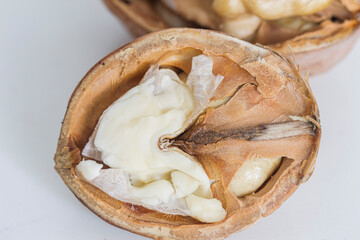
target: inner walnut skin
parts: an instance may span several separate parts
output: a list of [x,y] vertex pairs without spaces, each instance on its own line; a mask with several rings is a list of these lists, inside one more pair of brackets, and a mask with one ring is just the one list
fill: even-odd
[[[304,123],[300,121],[300,127],[306,129],[292,137],[277,138],[268,140],[252,140],[249,134],[261,136],[267,135],[260,130],[270,124],[286,124],[293,121],[289,116],[306,116],[311,117],[312,108],[309,99],[303,99],[293,86],[276,85],[273,89],[262,88],[252,75],[229,59],[222,56],[213,57],[214,65],[213,71],[215,75],[220,73],[224,78],[210,103],[216,101],[227,100],[214,108],[209,108],[202,113],[194,124],[181,135],[171,141],[171,145],[179,148],[197,159],[204,167],[211,180],[217,181],[213,186],[214,195],[224,203],[229,215],[237,211],[241,211],[243,205],[250,206],[256,204],[259,200],[258,196],[263,196],[271,193],[272,188],[265,186],[260,193],[239,199],[236,205],[230,201],[230,193],[228,189],[232,178],[244,162],[255,156],[270,158],[282,156],[286,158],[285,163],[286,167],[281,167],[276,176],[283,176],[290,168],[294,168],[311,155],[313,146],[317,140],[314,132],[317,128],[312,122]],[[186,72],[189,62],[168,62],[165,55],[160,61],[168,66],[174,66]],[[238,136],[242,129],[244,129],[244,136]],[[274,188],[274,180],[267,183]],[[191,54],[193,50],[188,48],[186,51]],[[184,54],[179,51],[175,53],[183,56]],[[177,55],[169,57],[172,61]],[[181,68],[182,63],[187,67]]]
[[[307,85],[301,78],[295,66],[275,53],[245,43],[224,35],[203,30],[175,29],[149,35],[112,53],[93,68],[79,85],[72,96],[64,122],[55,159],[57,170],[65,182],[80,200],[84,202],[91,210],[113,224],[137,233],[157,238],[170,231],[168,238],[186,239],[196,235],[200,239],[219,239],[231,233],[244,229],[258,220],[276,210],[286,198],[290,196],[302,182],[306,181],[312,172],[320,138],[320,130],[317,106]],[[115,200],[95,187],[78,178],[75,173],[75,167],[82,159],[81,153],[103,111],[113,102],[131,88],[137,85],[148,68],[157,63],[162,67],[172,67],[186,73],[190,72],[192,57],[202,53],[211,57],[214,62],[213,74],[222,74],[224,79],[218,88],[208,107],[184,133],[175,139],[169,139],[169,148],[177,147],[194,157],[202,164],[209,177],[215,181],[212,188],[215,197],[220,200],[228,214],[224,221],[213,224],[204,224],[190,217],[168,215]],[[282,156],[283,160],[281,166],[266,184],[255,193],[238,199],[228,190],[231,179],[242,164],[254,156],[271,158]],[[239,137],[226,137],[214,142],[193,144],[191,137],[200,127],[208,132],[215,131],[230,132],[237,129],[262,129],[266,126],[299,121],[293,120],[290,116],[302,117],[307,130],[296,136],[266,140],[247,139]]]

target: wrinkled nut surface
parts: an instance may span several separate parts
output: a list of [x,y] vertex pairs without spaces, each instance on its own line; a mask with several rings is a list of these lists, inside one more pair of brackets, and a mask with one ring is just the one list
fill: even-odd
[[[82,155],[102,162],[111,168],[99,171],[97,177],[85,178],[88,172],[94,172],[98,170],[97,166],[92,170],[82,168],[88,160],[84,160],[76,167],[80,175],[87,181],[118,200],[137,205],[168,214],[191,216],[203,222],[217,222],[223,220],[226,214],[219,200],[213,198],[211,190],[211,183],[202,166],[193,158],[185,153],[169,147],[166,143],[180,134],[200,115],[210,101],[223,77],[219,75],[215,77],[212,72],[213,64],[211,58],[204,55],[200,55],[192,58],[191,72],[181,81],[179,77],[173,70],[166,68],[159,69],[159,65],[151,66],[138,86],[131,89],[104,111],[93,133],[83,151]],[[124,179],[120,182],[113,179]],[[117,185],[124,185],[120,189]]]
[[[322,10],[331,3],[331,0],[292,0],[282,1],[276,0],[272,1],[256,0],[214,0],[212,3],[212,8],[220,17],[220,22],[219,29],[241,39],[248,40],[252,40],[256,35],[262,20],[281,20],[288,17],[295,17],[292,21],[279,21],[274,21],[273,24],[279,28],[281,28],[294,32],[291,36],[287,36],[288,34],[282,32],[283,38],[275,35],[276,41],[280,41],[286,37],[293,37],[292,35],[298,35],[306,31],[311,30],[316,28],[316,24],[307,23],[299,17],[294,16],[306,15],[318,12]],[[257,41],[262,40],[263,44],[270,43],[265,39],[257,39]],[[295,25],[306,25],[306,27],[300,27]]]
[[153,1],[147,0],[132,1],[112,0],[104,0],[109,9],[123,21],[135,35],[141,35],[145,33],[175,26],[208,28],[222,31],[244,40],[269,46],[275,50],[291,57],[293,54],[303,73],[315,74],[327,71],[346,56],[351,49],[360,34],[360,2],[356,0],[292,0],[288,1],[242,0],[157,0]]
[[[79,84],[72,95],[64,120],[55,157],[56,169],[66,184],[84,204],[102,218],[114,225],[139,234],[157,239],[222,239],[234,232],[243,230],[274,211],[296,190],[298,186],[309,178],[314,168],[321,133],[317,106],[308,85],[292,62],[270,50],[256,46],[223,34],[206,30],[184,29],[169,29],[147,35],[115,51],[95,65]],[[132,165],[133,161],[126,158],[121,162],[111,157],[104,161],[103,152],[91,146],[93,134],[101,131],[101,123],[120,99],[126,99],[129,93],[146,82],[151,66],[159,66],[161,85],[183,89],[183,98],[190,92],[195,102],[177,106],[187,115],[178,126],[155,138],[160,139],[157,147],[151,150],[180,154],[201,168],[196,173],[175,165],[163,172],[156,171],[143,175],[139,174],[131,183],[125,176],[136,176],[138,164]],[[212,73],[202,70],[206,77],[194,74],[194,60],[202,56],[212,61]],[[167,205],[159,206],[159,202],[165,203],[171,197],[182,200],[183,213],[167,211],[176,209]],[[199,79],[210,79],[215,93],[206,95],[199,90],[203,83]],[[208,178],[211,188],[210,194],[198,192],[199,187]],[[131,193],[140,203],[134,203],[132,199],[121,199],[123,190],[131,189]],[[163,108],[175,103],[161,95],[166,101],[158,101]],[[128,138],[135,143],[145,130],[140,127],[141,131],[135,138],[132,133]],[[133,115],[130,108],[122,113],[121,118]],[[93,143],[108,141],[95,136]],[[199,85],[186,84],[193,77]],[[143,100],[137,107],[142,108],[148,103]],[[217,87],[216,76],[223,76]],[[149,96],[154,96],[154,88],[148,91]],[[124,165],[115,167],[110,165],[120,163]],[[206,214],[219,211],[217,215]],[[141,153],[145,149],[134,149]],[[93,157],[83,156],[85,152]],[[200,63],[199,69],[206,64]],[[135,148],[143,148],[135,144]],[[108,184],[110,178],[113,184]]]
[[312,14],[320,11],[327,7],[331,2],[333,0],[272,0],[237,0],[242,2],[250,12],[264,19],[269,20],[273,20],[293,16],[298,16]]
[[230,184],[230,189],[236,196],[241,197],[245,196],[254,192],[270,177],[279,166],[281,162],[282,158],[278,157],[279,158],[254,158],[250,159],[242,165],[242,166],[234,176]]

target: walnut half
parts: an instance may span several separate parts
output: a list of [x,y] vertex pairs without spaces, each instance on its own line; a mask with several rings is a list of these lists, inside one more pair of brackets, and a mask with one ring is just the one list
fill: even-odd
[[[317,105],[306,80],[300,75],[296,66],[288,59],[271,50],[253,45],[221,33],[205,30],[180,28],[165,30],[147,35],[113,52],[92,68],[79,84],[71,97],[62,127],[55,159],[55,168],[66,184],[83,203],[103,219],[121,228],[156,239],[222,239],[234,232],[243,230],[274,211],[312,174],[319,145],[321,130]],[[139,99],[129,99],[137,92]],[[167,128],[165,132],[155,130],[162,127]],[[170,114],[168,119],[162,118],[164,114]],[[159,112],[155,109],[166,109]],[[134,110],[135,105],[140,111]]]
[[172,27],[191,27],[212,29],[224,32],[252,43],[259,43],[270,47],[290,57],[294,55],[303,73],[315,74],[327,71],[344,58],[352,48],[360,33],[360,3],[356,0],[288,0],[284,1],[274,0],[269,1],[261,0],[132,0],[125,1],[120,0],[103,0],[109,9],[137,36],[150,32]]

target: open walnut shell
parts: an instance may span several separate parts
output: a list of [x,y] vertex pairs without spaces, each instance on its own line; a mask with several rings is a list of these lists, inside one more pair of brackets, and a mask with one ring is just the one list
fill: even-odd
[[[224,34],[208,30],[201,30],[182,28],[161,31],[147,35],[113,52],[96,64],[86,75],[76,88],[71,97],[63,123],[55,157],[55,168],[71,191],[92,211],[111,224],[138,234],[157,239],[222,239],[235,232],[243,230],[274,211],[304,182],[309,178],[313,171],[321,134],[317,104],[306,81],[301,76],[296,66],[288,59],[271,50],[253,45]],[[195,158],[203,167],[211,180],[215,180],[212,186],[213,196],[220,200],[227,213],[226,219],[216,223],[203,223],[189,216],[172,215],[166,214],[116,200],[77,176],[75,167],[82,159],[81,153],[104,110],[131,88],[137,85],[151,65],[157,64],[161,67],[167,67],[188,73],[191,69],[191,59],[199,54],[203,54],[213,59],[213,73],[224,76],[208,106],[185,132],[167,143]],[[268,180],[255,192],[246,196],[237,198],[230,190],[229,186],[233,178],[242,165],[255,156],[269,158],[282,157],[281,164]]]
[[[255,37],[251,39],[251,43],[260,43],[268,46],[288,56],[293,54],[303,73],[318,74],[326,71],[330,69],[345,57],[351,50],[357,38],[360,34],[360,3],[355,0],[334,0],[333,5],[318,13],[302,17],[318,23],[319,24],[313,30],[302,33],[279,27],[275,25],[270,21],[263,21],[258,29]],[[130,0],[103,0],[108,7],[118,18],[122,20],[131,32],[137,36],[150,32],[172,27],[187,27],[208,28],[216,30],[220,30],[221,21],[211,8],[211,0],[202,1],[196,0],[187,1],[179,0],[138,0],[134,1]]]

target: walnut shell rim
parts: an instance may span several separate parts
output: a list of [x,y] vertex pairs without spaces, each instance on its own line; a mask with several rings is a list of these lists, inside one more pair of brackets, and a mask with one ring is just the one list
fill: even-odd
[[[270,47],[277,51],[290,57],[294,56],[299,65],[302,73],[313,75],[320,74],[328,71],[345,58],[347,54],[351,51],[357,40],[360,35],[360,5],[351,1],[342,0],[351,12],[358,15],[357,19],[346,22],[339,28],[330,29],[323,31],[316,31],[300,35],[292,39],[283,42],[279,44],[271,44]],[[152,0],[141,0],[132,5],[126,1],[118,0],[103,0],[108,9],[120,20],[121,20],[131,33],[136,37],[151,32],[160,30],[174,26],[167,22],[157,12],[152,5]],[[183,27],[200,27],[195,24],[190,22],[184,22]],[[291,50],[288,48],[291,44]]]
[[[255,223],[261,218],[270,214],[274,211],[296,190],[299,185],[307,180],[312,174],[319,145],[321,133],[321,129],[318,123],[319,115],[316,102],[307,83],[303,79],[295,65],[290,61],[271,51],[214,31],[181,28],[183,29],[169,29],[147,35],[132,42],[111,53],[92,68],[81,81],[72,94],[62,126],[55,158],[55,168],[65,183],[81,202],[104,220],[116,226],[138,234],[158,239],[221,239],[233,233],[244,229]],[[180,218],[159,213],[148,210],[115,200],[98,189],[78,178],[75,172],[75,165],[81,161],[81,150],[84,146],[102,112],[116,99],[129,89],[137,84],[143,74],[150,65],[158,61],[165,53],[189,48],[190,47],[206,53],[217,56],[225,56],[236,62],[246,65],[252,62],[261,63],[261,68],[259,72],[266,71],[278,74],[273,79],[288,79],[299,88],[299,92],[308,98],[311,105],[310,111],[317,128],[316,134],[308,157],[292,168],[287,168],[291,165],[291,161],[285,161],[282,165],[281,175],[277,176],[276,184],[271,193],[258,197],[259,201],[248,207],[242,213],[233,212],[223,222],[212,224],[206,224],[195,221],[189,217]],[[235,196],[228,201],[237,201]],[[264,77],[259,73],[253,75],[259,74],[259,78]]]

